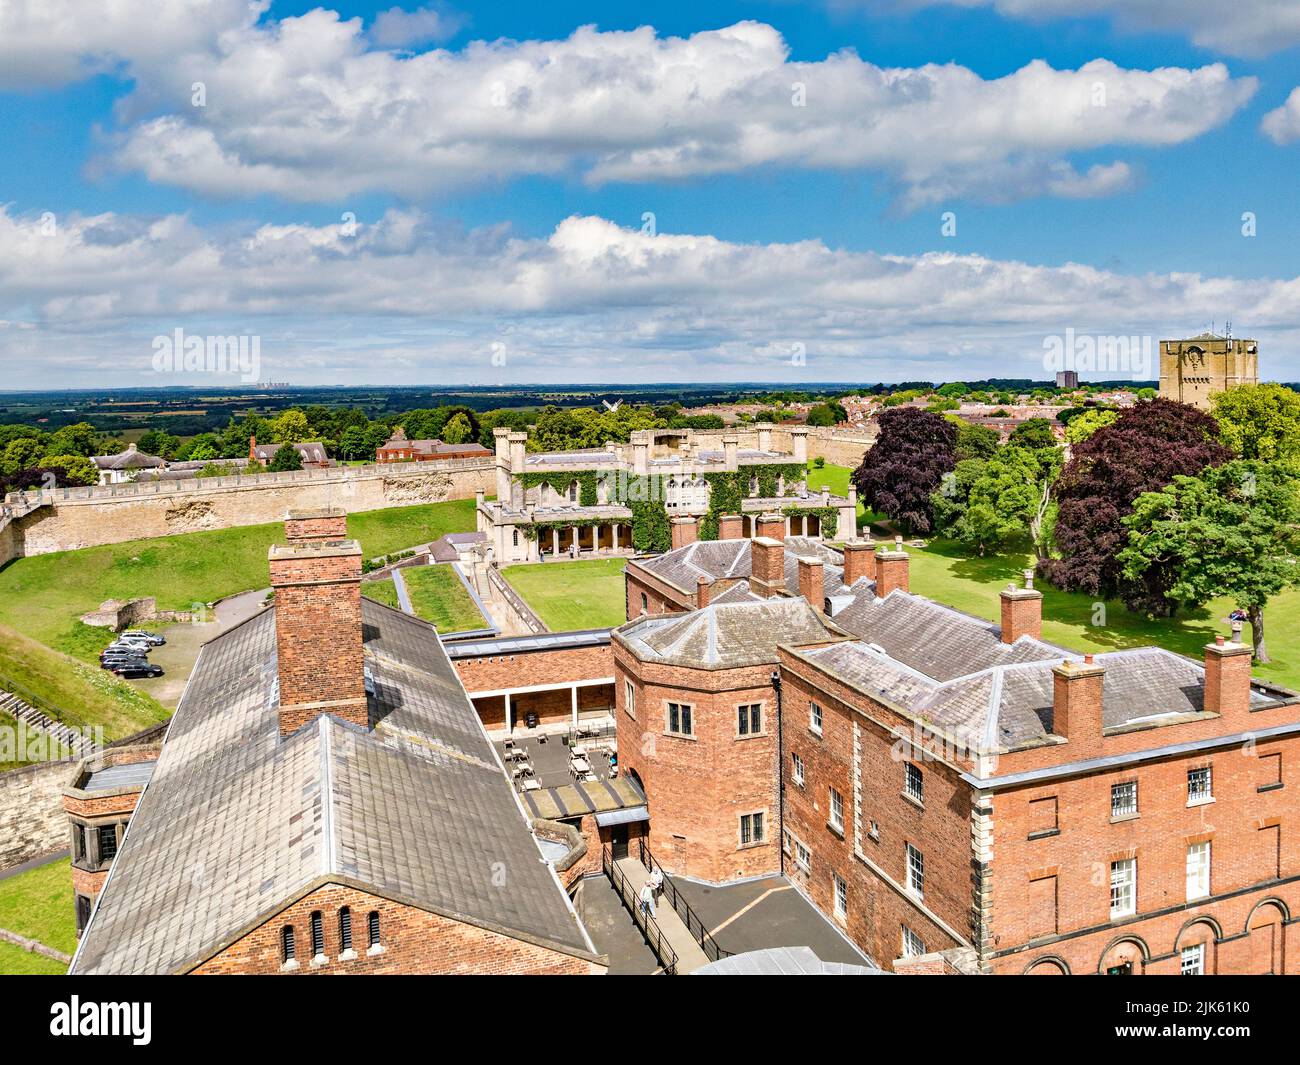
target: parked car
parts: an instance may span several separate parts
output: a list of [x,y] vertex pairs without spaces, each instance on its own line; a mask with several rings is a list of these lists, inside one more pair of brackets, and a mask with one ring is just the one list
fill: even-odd
[[148,661],[144,656],[133,654],[112,654],[103,656],[102,655],[100,660],[101,668],[106,668],[110,669],[117,665],[128,664],[136,664],[149,665]]
[[119,639],[133,641],[141,641],[153,646],[158,646],[166,644],[166,639],[163,635],[142,630],[127,630],[120,634]]
[[140,660],[140,661],[120,663],[111,667],[111,671],[119,676],[126,678],[159,677],[165,675],[162,667]]
[[145,654],[147,655],[152,648],[149,644],[133,641],[125,641],[119,640],[105,648],[105,652],[123,652]]

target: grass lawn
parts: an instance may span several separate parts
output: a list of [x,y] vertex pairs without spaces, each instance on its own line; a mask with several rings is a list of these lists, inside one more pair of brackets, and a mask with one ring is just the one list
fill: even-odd
[[[821,468],[817,468],[810,462],[808,466],[807,486],[810,492],[819,492],[823,487],[828,488],[832,494],[847,498],[850,476],[853,471],[848,467],[827,464]],[[868,515],[863,504],[860,501],[857,505],[857,523],[860,528],[868,518],[874,519],[875,515]]]
[[417,616],[434,624],[439,631],[446,633],[485,628],[488,624],[459,577],[449,563],[403,568],[401,572],[412,607]]
[[67,968],[59,962],[41,955],[29,952],[15,945],[0,940],[0,975],[64,975]]
[[612,558],[511,566],[504,569],[502,574],[552,631],[563,631],[617,626],[626,620],[625,589],[623,575],[625,559]]
[[395,609],[401,609],[394,583],[392,577],[378,580],[366,580],[361,583],[362,595]]
[[[155,596],[161,609],[189,609],[194,602],[211,602],[239,592],[265,587],[268,583],[267,552],[271,544],[283,541],[283,523],[177,535],[18,559],[0,571],[0,621],[49,646],[92,661],[111,636],[106,630],[89,629],[75,619],[107,599]],[[474,529],[473,499],[376,511],[348,516],[349,534],[359,540],[367,557],[385,554],[453,532]]]
[[76,936],[70,859],[60,859],[0,881],[0,927],[38,941],[57,950],[72,954],[76,947]]
[[[1201,609],[1173,619],[1149,619],[1129,612],[1120,602],[1106,602],[1100,612],[1091,596],[1060,591],[1040,582],[1043,593],[1043,638],[1077,651],[1103,651],[1154,644],[1199,660],[1203,657],[1202,647],[1218,634],[1227,634],[1226,617],[1232,607],[1230,600],[1216,600]],[[975,615],[997,621],[1000,610],[998,591],[1030,564],[1031,556],[1018,554],[977,557],[951,541],[933,540],[926,549],[910,548],[910,590]],[[1291,590],[1277,597],[1265,611],[1266,640],[1272,663],[1253,666],[1254,675],[1291,688],[1300,688],[1300,590]]]

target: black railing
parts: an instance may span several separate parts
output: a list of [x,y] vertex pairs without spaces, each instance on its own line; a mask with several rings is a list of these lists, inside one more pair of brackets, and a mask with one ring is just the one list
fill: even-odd
[[708,930],[699,916],[693,910],[668,876],[654,858],[643,836],[639,841],[640,857],[643,864],[651,873],[658,872],[662,880],[662,889],[686,927],[688,932],[699,945],[710,962],[732,956],[733,952],[722,949]]
[[602,868],[624,905],[630,912],[636,925],[641,932],[647,944],[659,960],[665,975],[677,975],[678,956],[671,945],[667,942],[654,918],[642,909],[636,892],[626,877],[615,863],[610,845],[605,843],[602,853]]

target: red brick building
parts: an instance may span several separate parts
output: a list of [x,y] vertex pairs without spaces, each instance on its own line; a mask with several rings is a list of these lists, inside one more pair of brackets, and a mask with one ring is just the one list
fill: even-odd
[[386,463],[410,461],[424,461],[436,459],[475,458],[492,458],[494,454],[492,450],[473,442],[456,444],[446,443],[439,439],[423,440],[411,440],[407,438],[404,430],[399,426],[387,441],[376,449],[376,463]]
[[[286,544],[270,549],[275,605],[205,644],[125,834],[112,831],[117,846],[70,969],[74,973],[604,973],[607,961],[596,953],[551,864],[544,862],[528,820],[432,626],[360,597],[361,553],[347,535],[342,511],[291,512]],[[99,818],[95,789],[83,786],[74,815]],[[114,805],[103,816],[119,819],[129,811]]]

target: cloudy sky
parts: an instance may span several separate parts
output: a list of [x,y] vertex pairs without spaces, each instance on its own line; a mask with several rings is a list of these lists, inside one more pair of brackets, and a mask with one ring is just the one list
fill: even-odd
[[[539,382],[856,381],[1047,375],[1057,335],[1164,338],[1224,327],[1259,338],[1267,377],[1300,379],[1300,5],[1293,0],[852,0],[757,3],[372,4],[197,0],[0,0],[0,386],[26,388],[238,383],[203,371],[158,373],[155,337],[257,336],[261,379],[305,384],[519,384]],[[1137,357],[1128,365],[1084,376],[1151,376]]]

